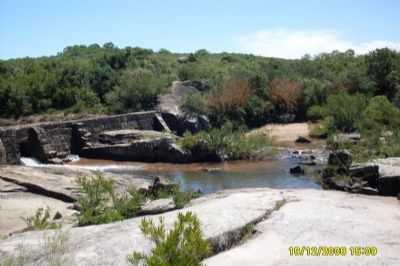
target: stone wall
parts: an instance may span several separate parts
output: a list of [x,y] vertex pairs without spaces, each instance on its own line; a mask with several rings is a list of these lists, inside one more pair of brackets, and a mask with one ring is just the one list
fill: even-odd
[[101,132],[109,130],[130,129],[154,130],[158,131],[169,130],[159,114],[154,111],[145,112],[131,113],[90,119],[29,125],[14,127],[0,128],[0,163],[16,164],[20,163],[20,156],[33,157],[43,162],[58,162],[66,157],[70,154],[79,154],[82,144],[91,138],[96,138]]

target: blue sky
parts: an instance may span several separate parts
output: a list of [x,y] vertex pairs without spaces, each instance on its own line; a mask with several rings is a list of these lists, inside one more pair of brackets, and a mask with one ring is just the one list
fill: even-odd
[[312,54],[352,48],[358,53],[365,53],[374,48],[386,46],[400,50],[400,15],[400,1],[394,0],[285,0],[253,0],[237,1],[233,0],[169,1],[142,0],[140,1],[128,0],[0,0],[0,59],[31,56],[54,55],[68,45],[112,42],[120,47],[131,46],[139,46],[156,50],[163,48],[178,52],[190,52],[203,48],[215,52],[223,51],[252,53],[261,55],[290,58],[297,58],[306,53]]

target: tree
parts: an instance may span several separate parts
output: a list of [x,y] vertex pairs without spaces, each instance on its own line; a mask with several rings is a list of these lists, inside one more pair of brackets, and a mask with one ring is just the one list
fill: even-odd
[[368,74],[375,83],[377,87],[377,95],[384,95],[388,97],[391,101],[399,89],[400,85],[399,73],[400,69],[400,55],[396,52],[388,48],[384,48],[382,49],[378,49],[374,51],[367,55],[366,59],[368,66]]
[[166,85],[163,81],[162,75],[158,77],[150,71],[145,69],[138,69],[134,70],[128,70],[124,71],[119,80],[119,85],[115,86],[113,90],[105,96],[108,104],[110,104],[112,110],[119,113],[124,112],[148,110],[154,107],[157,103],[157,97],[161,91],[162,88]]

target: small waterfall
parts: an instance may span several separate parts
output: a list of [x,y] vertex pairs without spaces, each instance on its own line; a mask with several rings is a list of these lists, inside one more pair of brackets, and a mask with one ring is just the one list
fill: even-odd
[[41,164],[37,159],[29,157],[21,157],[20,160],[22,164],[22,165],[27,166],[40,166]]
[[67,160],[71,162],[79,161],[80,159],[79,155],[73,154],[71,154],[67,156]]

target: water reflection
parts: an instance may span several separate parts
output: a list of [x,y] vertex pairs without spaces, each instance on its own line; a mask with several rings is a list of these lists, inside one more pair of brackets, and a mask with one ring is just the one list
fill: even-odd
[[[107,161],[89,160],[80,160],[79,165],[113,165],[114,167],[106,168],[104,171],[122,174],[143,175],[163,175],[180,184],[183,190],[200,190],[205,193],[211,193],[223,189],[268,187],[273,188],[309,188],[320,189],[320,187],[311,176],[310,174],[300,177],[294,177],[289,174],[289,168],[296,164],[296,161],[288,159],[275,160],[256,162],[236,162],[217,164],[169,164],[157,163],[153,164],[133,163],[119,163]],[[115,163],[116,164],[124,167],[115,167]],[[136,167],[126,167],[127,165]]]

